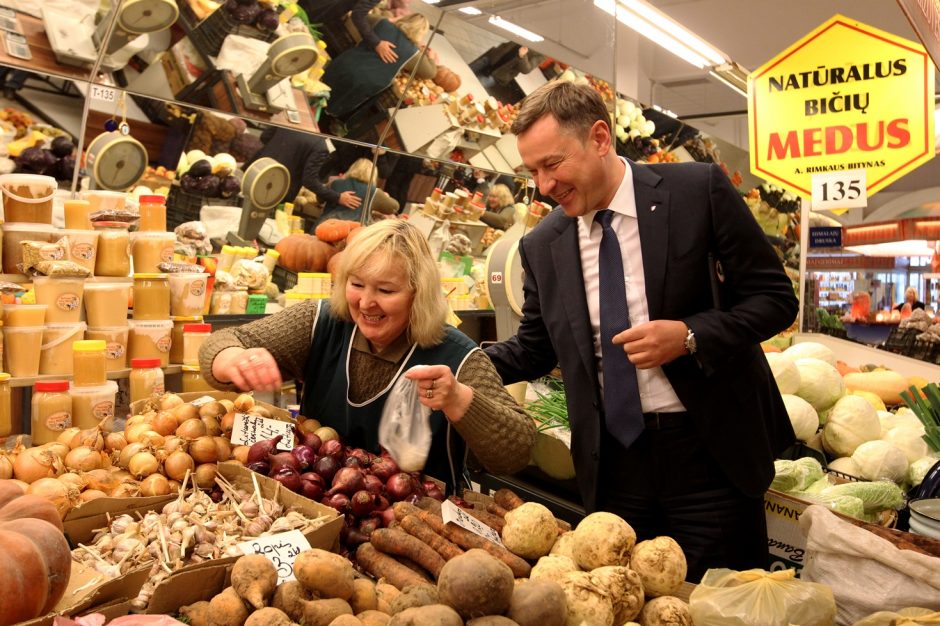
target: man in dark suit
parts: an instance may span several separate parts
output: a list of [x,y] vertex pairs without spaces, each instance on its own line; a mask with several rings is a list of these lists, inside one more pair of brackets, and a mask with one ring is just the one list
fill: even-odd
[[[586,510],[607,510],[625,517],[642,539],[668,534],[680,543],[689,561],[689,580],[697,581],[708,567],[724,566],[740,569],[767,566],[767,539],[762,497],[772,478],[774,457],[795,441],[792,428],[759,342],[791,325],[799,306],[780,261],[727,177],[713,164],[638,165],[615,155],[607,109],[592,88],[554,81],[528,96],[513,127],[521,154],[541,193],[560,205],[521,241],[519,249],[525,275],[523,318],[515,336],[486,350],[506,384],[545,375],[559,362],[564,376],[578,485]],[[722,264],[720,309],[713,294],[711,254]],[[617,314],[622,315],[620,327],[609,328]]]

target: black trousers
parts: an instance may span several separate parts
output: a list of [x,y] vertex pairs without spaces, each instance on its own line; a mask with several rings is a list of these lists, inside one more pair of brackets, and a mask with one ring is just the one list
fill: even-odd
[[688,564],[687,580],[697,583],[708,568],[725,567],[739,570],[768,567],[768,544],[763,499],[748,497],[735,488],[704,446],[694,427],[687,419],[680,424],[658,429],[647,428],[627,451],[611,435],[606,435],[602,445],[601,468],[598,508],[620,515],[635,529],[638,541],[666,535],[676,540],[684,551]]

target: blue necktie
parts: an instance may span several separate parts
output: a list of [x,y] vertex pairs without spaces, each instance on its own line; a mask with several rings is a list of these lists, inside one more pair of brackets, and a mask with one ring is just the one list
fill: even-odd
[[613,337],[631,326],[629,317],[621,252],[617,234],[610,225],[615,212],[608,210],[601,210],[596,213],[594,220],[602,226],[603,232],[599,250],[599,287],[601,352],[604,384],[603,389],[604,412],[607,431],[611,434],[627,449],[642,432],[644,425],[638,387],[636,368],[628,359],[622,345],[615,345],[611,342]]

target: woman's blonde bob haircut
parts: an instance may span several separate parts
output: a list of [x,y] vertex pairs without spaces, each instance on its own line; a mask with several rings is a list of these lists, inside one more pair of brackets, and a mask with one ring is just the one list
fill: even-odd
[[363,158],[359,158],[350,165],[346,172],[346,177],[353,179],[375,186],[377,177],[371,160]]
[[499,201],[499,208],[501,209],[514,204],[515,202],[512,192],[508,186],[499,182],[493,186],[488,193],[488,197],[491,196],[496,197]]
[[337,318],[352,322],[345,294],[346,285],[350,275],[355,275],[361,278],[382,276],[394,267],[404,267],[414,296],[407,333],[410,341],[422,348],[427,348],[440,344],[444,336],[446,317],[446,304],[442,293],[439,270],[425,239],[417,229],[404,220],[396,219],[385,219],[361,229],[345,250],[338,267],[331,297],[331,311]]
[[394,25],[400,29],[406,37],[416,45],[420,46],[427,34],[430,28],[429,22],[425,16],[418,13],[411,13],[394,22]]

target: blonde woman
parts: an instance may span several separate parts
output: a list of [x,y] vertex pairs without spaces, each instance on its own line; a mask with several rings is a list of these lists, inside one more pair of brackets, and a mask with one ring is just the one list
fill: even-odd
[[[373,31],[378,38],[390,44],[397,56],[392,62],[384,61],[368,44],[362,43],[341,53],[329,63],[321,81],[332,88],[326,111],[333,118],[345,120],[372,97],[378,94],[390,85],[395,76],[406,63],[419,56],[421,45],[429,30],[428,20],[423,15],[412,13],[393,22],[383,18],[374,23]],[[415,71],[419,78],[432,78],[436,71],[436,65],[425,56]]]
[[514,199],[511,191],[507,185],[503,184],[496,184],[490,190],[486,199],[486,211],[480,216],[480,221],[495,229],[506,230],[513,225],[515,213]]
[[387,215],[395,214],[398,210],[400,204],[385,192],[375,186],[377,181],[377,173],[371,161],[361,157],[351,164],[344,177],[332,181],[329,186],[331,190],[341,197],[344,192],[351,192],[362,201],[358,208],[348,208],[340,204],[327,202],[322,215],[318,221],[319,223],[331,218],[360,221],[363,207],[367,205],[366,198],[372,188],[372,198],[371,211]]
[[[305,381],[301,413],[339,431],[345,444],[378,453],[377,426],[390,389],[404,375],[417,383],[420,403],[431,409],[432,442],[425,473],[446,481],[451,490],[458,484],[467,449],[493,474],[510,474],[523,468],[528,462],[535,437],[533,423],[505,389],[490,360],[471,340],[447,323],[438,267],[422,234],[405,220],[384,220],[363,229],[343,253],[330,301],[309,300],[257,321],[213,333],[200,352],[200,363],[207,382],[220,389],[269,390],[280,388],[282,380],[289,378]],[[405,374],[414,365],[428,366]]]

